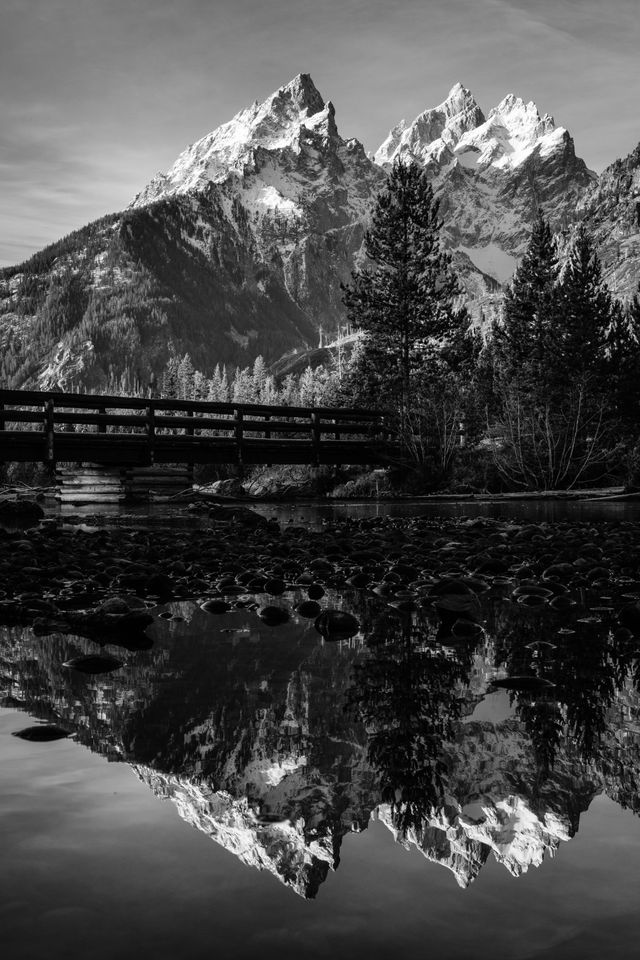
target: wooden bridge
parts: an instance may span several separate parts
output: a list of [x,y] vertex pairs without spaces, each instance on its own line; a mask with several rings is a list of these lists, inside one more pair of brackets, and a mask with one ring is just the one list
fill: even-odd
[[126,466],[144,466],[166,464],[311,464],[385,464],[399,457],[399,445],[390,441],[382,413],[368,410],[278,406],[155,398],[141,398],[17,390],[0,390],[0,461],[44,462],[51,465],[74,462]]

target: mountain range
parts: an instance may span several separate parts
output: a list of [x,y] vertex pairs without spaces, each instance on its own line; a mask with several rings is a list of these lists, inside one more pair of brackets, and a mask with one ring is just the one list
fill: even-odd
[[261,103],[256,102],[182,152],[168,172],[157,174],[121,213],[110,214],[44,249],[22,264],[0,271],[0,377],[6,386],[101,389],[119,382],[147,384],[172,357],[189,353],[196,367],[209,374],[217,363],[247,366],[261,353],[270,364],[286,354],[312,349],[323,334],[333,338],[346,325],[340,285],[363,260],[363,240],[371,208],[385,181],[386,171],[396,158],[410,157],[426,167],[440,202],[445,244],[452,252],[472,316],[492,315],[525,247],[534,218],[541,209],[557,231],[568,235],[576,221],[584,221],[597,239],[608,283],[623,298],[634,293],[640,274],[640,147],[596,176],[576,154],[570,133],[531,104],[510,94],[485,115],[469,90],[457,83],[441,104],[395,126],[374,155],[368,155],[359,141],[339,135],[333,103],[324,100],[307,74],[300,74]]

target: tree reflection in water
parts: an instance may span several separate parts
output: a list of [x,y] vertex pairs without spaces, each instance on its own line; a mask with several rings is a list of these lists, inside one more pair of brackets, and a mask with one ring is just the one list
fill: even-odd
[[632,636],[623,638],[618,634],[609,608],[595,614],[586,609],[560,614],[546,606],[531,609],[502,601],[494,623],[497,667],[504,667],[508,676],[537,677],[554,685],[510,693],[510,700],[533,746],[538,770],[538,781],[543,782],[553,768],[559,750],[567,740],[586,765],[597,759],[611,728],[610,713],[617,695],[629,678],[637,689],[640,673],[637,668],[639,644]]
[[386,640],[372,648],[370,655],[353,667],[353,684],[347,695],[348,706],[364,724],[368,735],[367,758],[380,777],[379,786],[381,802],[389,804],[394,825],[402,837],[411,829],[419,832],[429,811],[444,804],[447,764],[442,748],[444,743],[451,740],[461,716],[463,687],[468,681],[471,660],[469,645],[464,643],[446,649],[429,635],[429,624],[424,616],[389,617]]

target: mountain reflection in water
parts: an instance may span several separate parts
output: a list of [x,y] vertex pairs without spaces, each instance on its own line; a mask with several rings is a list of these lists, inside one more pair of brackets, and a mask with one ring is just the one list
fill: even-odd
[[[1,638],[3,686],[13,705],[76,732],[78,740],[111,760],[126,761],[157,796],[172,800],[183,818],[250,865],[270,871],[303,897],[312,897],[339,862],[342,837],[365,828],[373,815],[385,823],[401,843],[448,867],[463,888],[474,880],[491,854],[515,876],[536,865],[577,832],[580,816],[599,792],[637,813],[640,809],[640,702],[637,691],[640,644],[630,635],[614,636],[613,607],[584,591],[573,608],[529,607],[511,598],[512,585],[498,584],[481,594],[480,629],[461,639],[448,634],[430,603],[403,612],[363,589],[326,597],[330,605],[352,610],[362,623],[362,634],[349,641],[325,642],[309,623],[292,613],[303,593],[288,594],[293,619],[272,629],[260,622],[253,611],[241,608],[223,616],[210,616],[191,601],[165,605],[177,620],[156,619],[153,649],[127,654],[125,667],[108,675],[88,676],[62,667],[66,660],[97,650],[93,643],[69,636],[36,637],[26,628],[3,628]],[[505,676],[530,678],[520,689],[497,689],[490,681]]]

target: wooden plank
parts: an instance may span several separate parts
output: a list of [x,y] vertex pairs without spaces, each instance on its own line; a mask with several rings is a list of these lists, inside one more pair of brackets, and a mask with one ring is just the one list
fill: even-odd
[[78,505],[92,504],[111,503],[121,503],[125,501],[125,493],[120,494],[107,494],[103,495],[95,494],[77,495],[67,496],[63,494],[57,494],[56,498],[61,504]]
[[156,428],[166,428],[181,429],[193,426],[194,429],[203,430],[225,430],[233,432],[235,428],[235,418],[193,417],[186,416],[182,417],[178,416],[158,415],[156,412],[155,421]]
[[111,494],[119,494],[124,492],[123,485],[119,483],[115,484],[79,484],[73,485],[66,483],[60,486],[60,492],[71,495],[90,493]]
[[[175,411],[212,412],[232,414],[239,408],[246,414],[282,414],[285,409],[290,416],[309,417],[313,409],[317,410],[322,416],[374,420],[381,416],[381,411],[352,408],[304,407],[284,407],[280,405],[267,405],[231,402],[178,400],[171,398],[152,398],[158,412],[169,410]],[[85,409],[115,408],[144,411],[148,409],[149,399],[95,394],[71,394],[53,391],[0,390],[0,401],[6,405],[19,406],[36,406],[43,407],[48,400],[53,400],[56,408]]]
[[100,433],[105,433],[108,426],[136,426],[142,429],[146,428],[147,422],[147,416],[128,414],[91,413],[63,412],[58,410],[55,414],[55,424],[88,425],[98,426]]
[[[38,423],[42,426],[44,422],[44,414],[42,408],[38,411],[28,410],[13,410],[4,408],[4,419],[5,423]],[[7,429],[6,426],[2,428]]]

